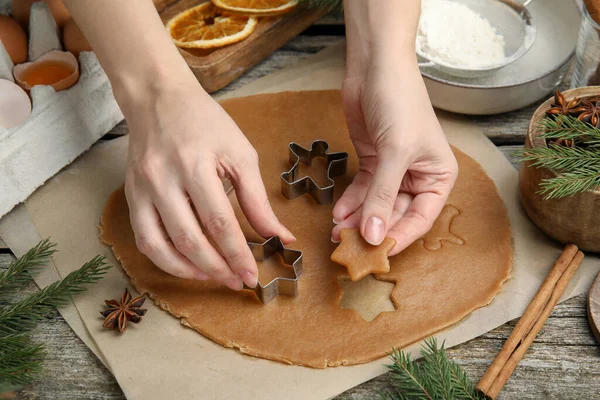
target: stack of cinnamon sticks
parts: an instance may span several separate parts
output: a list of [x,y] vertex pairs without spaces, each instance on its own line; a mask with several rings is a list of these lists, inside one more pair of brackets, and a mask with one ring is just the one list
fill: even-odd
[[568,285],[572,277],[584,258],[584,254],[573,244],[568,244],[565,249],[546,278],[494,361],[480,381],[476,388],[488,398],[495,399],[498,394],[511,375],[514,370],[543,326]]

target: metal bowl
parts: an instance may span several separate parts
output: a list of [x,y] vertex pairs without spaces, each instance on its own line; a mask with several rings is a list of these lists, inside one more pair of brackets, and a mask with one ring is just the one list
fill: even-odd
[[542,1],[534,1],[527,7],[536,23],[537,35],[531,49],[518,60],[486,76],[474,78],[457,77],[435,68],[422,68],[421,71],[433,105],[438,108],[453,112],[474,115],[496,114],[516,110],[540,100],[556,89],[567,71],[575,50],[581,18],[580,8],[575,0],[546,0]]
[[495,30],[503,37],[505,44],[505,57],[501,62],[470,68],[457,66],[436,58],[424,52],[417,45],[417,53],[421,59],[428,61],[418,64],[424,68],[437,68],[451,75],[468,78],[485,76],[498,70],[516,61],[527,53],[535,41],[536,31],[532,16],[526,7],[512,0],[452,0],[458,3],[463,4],[486,19]]

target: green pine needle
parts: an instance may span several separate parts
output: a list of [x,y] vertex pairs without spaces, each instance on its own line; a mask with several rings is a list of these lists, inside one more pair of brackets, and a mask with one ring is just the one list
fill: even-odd
[[[52,313],[54,308],[66,304],[72,296],[85,291],[85,286],[101,279],[110,267],[105,261],[105,257],[97,256],[77,270],[72,272],[62,280],[54,283],[34,294],[26,298],[4,306],[0,305],[0,394],[14,392],[31,383],[37,379],[41,373],[44,350],[43,346],[32,341],[29,334],[39,321]],[[39,268],[50,259],[56,250],[56,245],[47,240],[41,242],[0,273],[0,288],[6,296],[13,295],[31,280],[31,272]]]
[[450,364],[442,344],[442,348],[438,348],[436,338],[431,338],[425,342],[421,351],[424,361],[421,365],[425,376],[430,377],[438,377],[429,383],[435,399],[445,399],[449,400],[455,398],[452,383],[452,377],[450,369]]
[[55,282],[38,292],[19,302],[1,310],[0,311],[0,336],[8,335],[30,330],[34,327],[39,320],[51,313],[54,307],[58,307],[67,303],[71,296],[85,291],[84,285],[93,283],[101,279],[106,272],[110,267],[105,262],[105,256],[98,256],[85,264],[79,269],[69,274],[63,280]]
[[396,388],[399,390],[398,395],[402,398],[421,399],[430,400],[434,399],[425,386],[422,376],[422,372],[418,364],[411,358],[410,354],[394,349],[390,357],[394,363],[386,366],[392,371]]
[[305,5],[308,9],[320,8],[324,8],[331,12],[332,11],[340,12],[343,11],[343,0],[299,0],[299,3]]
[[585,143],[587,145],[596,145],[600,144],[600,129],[584,121],[572,116],[557,115],[553,118],[545,118],[539,121],[539,127],[545,132],[540,136],[545,139],[567,139]]
[[42,361],[45,353],[42,345],[30,342],[22,348],[9,352],[0,353],[0,383],[3,385],[24,385],[29,383],[39,377],[42,369]]
[[560,174],[553,178],[543,179],[540,183],[540,193],[544,195],[546,199],[557,199],[573,195],[575,193],[580,193],[600,187],[600,168],[596,169],[587,169],[583,168],[575,172],[568,172]]
[[600,150],[577,147],[569,147],[555,144],[551,144],[546,147],[539,147],[524,149],[520,152],[524,161],[531,161],[533,167],[540,168],[546,168],[554,171],[569,172],[575,172],[582,169],[591,167],[600,169]]
[[556,173],[556,177],[544,179],[540,182],[540,189],[538,193],[542,194],[545,199],[556,199],[575,195],[590,190],[594,190],[600,187],[600,129],[572,116],[558,115],[552,118],[545,118],[539,122],[539,128],[543,130],[541,137],[550,140],[562,139],[575,141],[575,147],[551,144],[546,147],[539,147],[524,149],[517,152],[522,160],[531,162],[530,167],[550,169]]
[[13,292],[20,289],[31,281],[31,274],[48,262],[50,258],[56,251],[56,245],[46,239],[31,249],[24,255],[10,264],[8,268],[0,272],[0,300],[6,299],[8,292]]
[[435,338],[428,338],[421,349],[422,362],[413,361],[409,354],[393,349],[390,357],[393,363],[387,366],[393,375],[396,393],[383,393],[381,398],[392,399],[431,399],[435,400],[450,399],[483,400],[482,396],[475,391],[475,387],[466,374],[459,365],[449,359],[443,345],[439,348]]

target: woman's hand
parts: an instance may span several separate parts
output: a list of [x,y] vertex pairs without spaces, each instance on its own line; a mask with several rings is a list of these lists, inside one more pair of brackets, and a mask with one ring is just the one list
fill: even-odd
[[[252,287],[256,286],[258,273],[256,265],[223,187],[222,180],[228,178],[233,184],[240,204],[248,220],[256,231],[264,237],[279,235],[286,244],[295,238],[278,220],[270,207],[259,170],[257,153],[234,122],[217,103],[195,82],[178,89],[161,90],[155,99],[137,105],[134,112],[129,113],[127,120],[131,132],[125,190],[130,210],[131,220],[138,248],[160,268],[169,273],[182,278],[203,280],[212,278],[235,290],[242,289],[242,282]],[[201,229],[201,223],[207,234]]]
[[433,110],[417,65],[415,53],[415,40],[420,10],[420,1],[408,0],[372,0],[368,1],[344,0],[347,43],[346,75],[342,90],[344,108],[350,135],[360,159],[360,170],[334,208],[333,217],[337,224],[332,233],[332,240],[338,241],[340,228],[358,227],[365,240],[377,246],[387,237],[395,238],[396,244],[389,255],[397,254],[427,232],[441,211],[457,177],[457,164]]
[[280,224],[270,207],[258,167],[256,152],[236,125],[226,113],[201,87],[170,38],[151,0],[100,2],[93,0],[63,0],[92,46],[111,82],[115,97],[127,120],[130,133],[129,156],[125,189],[138,248],[160,268],[173,275],[189,279],[214,279],[233,289],[241,290],[243,282],[252,287],[257,283],[257,267],[220,180],[227,178],[233,183],[240,204],[248,220],[256,232],[265,237],[279,235],[284,243],[294,240],[292,234]]
[[457,177],[457,164],[429,101],[422,79],[415,62],[414,67],[410,65],[370,65],[363,75],[346,77],[343,87],[343,102],[350,134],[360,160],[360,170],[335,207],[332,215],[338,224],[333,231],[333,240],[339,240],[339,230],[346,227],[359,226],[362,235],[370,244],[379,245],[386,236],[394,238],[397,242],[390,254],[397,254],[429,230],[443,207]]

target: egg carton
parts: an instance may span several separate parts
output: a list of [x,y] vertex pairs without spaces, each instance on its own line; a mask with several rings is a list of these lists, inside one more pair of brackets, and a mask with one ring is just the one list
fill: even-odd
[[[18,127],[7,129],[0,128],[0,217],[9,212],[13,207],[22,202],[37,188],[88,149],[100,138],[122,120],[123,116],[113,96],[109,81],[93,52],[81,52],[79,58],[80,76],[77,84],[66,90],[57,92],[50,86],[36,86],[31,89],[32,111],[29,119]],[[41,1],[33,4],[30,17],[28,59],[33,61],[50,50],[63,50],[58,28],[46,3]],[[8,79],[14,82],[12,71],[13,65],[0,41],[0,79]],[[0,0],[0,14],[8,15],[10,11],[10,0]]]

